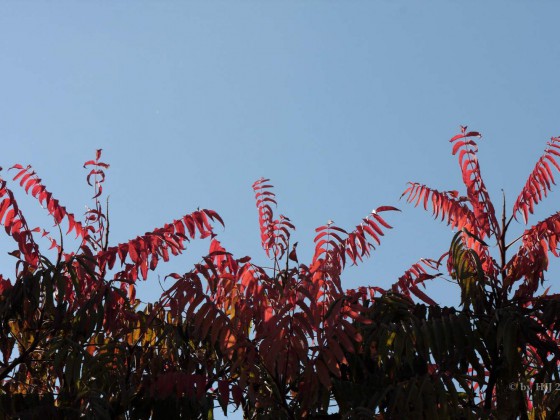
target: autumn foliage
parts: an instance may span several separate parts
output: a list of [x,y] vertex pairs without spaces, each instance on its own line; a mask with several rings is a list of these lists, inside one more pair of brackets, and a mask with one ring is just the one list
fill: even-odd
[[[16,273],[13,281],[0,277],[0,411],[5,417],[178,418],[212,418],[214,410],[240,410],[247,419],[348,418],[553,418],[560,415],[560,392],[543,392],[537,384],[559,382],[560,295],[539,293],[550,256],[558,256],[560,212],[527,228],[521,236],[509,242],[506,238],[511,222],[526,224],[536,205],[551,192],[560,154],[560,138],[552,138],[508,215],[504,200],[501,214],[497,214],[482,177],[477,155],[479,133],[463,130],[451,139],[453,155],[458,157],[466,196],[454,190],[441,192],[418,183],[410,183],[402,198],[431,212],[455,231],[449,250],[435,259],[423,258],[411,267],[387,290],[372,285],[345,291],[342,278],[346,266],[360,263],[373,252],[391,227],[385,218],[398,209],[381,205],[348,230],[329,222],[316,229],[313,258],[307,263],[299,262],[292,220],[276,213],[277,201],[268,178],[253,183],[263,250],[271,262],[265,267],[254,264],[249,256],[237,257],[221,245],[214,227],[225,224],[215,210],[199,209],[122,244],[109,245],[108,203],[103,204],[103,183],[109,165],[101,161],[101,150],[85,166],[94,204],[80,220],[53,197],[31,167],[12,166],[10,184],[36,199],[54,220],[56,234],[29,226],[6,179],[0,179],[0,223],[15,244]],[[208,254],[186,273],[169,273],[160,299],[144,305],[135,296],[136,282],[148,279],[159,264],[186,251],[189,241],[204,239],[208,242]],[[422,287],[426,281],[440,281],[440,276],[456,284],[462,300],[460,308],[440,307]],[[70,251],[64,241],[79,244]]]

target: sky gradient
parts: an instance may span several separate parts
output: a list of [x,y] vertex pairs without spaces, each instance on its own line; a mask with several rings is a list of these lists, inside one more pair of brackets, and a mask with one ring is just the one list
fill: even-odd
[[[554,2],[453,2],[325,1],[243,2],[57,2],[0,3],[0,125],[2,177],[8,179],[7,169],[15,163],[32,164],[50,191],[72,212],[82,215],[92,195],[85,182],[83,162],[92,158],[97,148],[102,148],[104,160],[111,164],[104,189],[110,196],[111,242],[116,245],[201,207],[214,209],[224,218],[226,229],[217,228],[223,245],[237,256],[251,255],[258,264],[267,262],[260,246],[257,216],[251,184],[260,177],[272,178],[281,212],[295,223],[300,262],[309,262],[313,252],[314,229],[332,219],[341,227],[353,227],[374,208],[384,204],[399,207],[403,213],[386,215],[393,227],[369,262],[346,270],[342,285],[351,288],[363,285],[389,286],[418,258],[438,258],[449,246],[453,233],[422,210],[398,200],[408,181],[421,182],[438,189],[464,191],[456,158],[448,141],[464,125],[483,133],[479,155],[483,175],[498,210],[504,189],[508,212],[550,137],[560,135],[560,36],[557,29],[560,6]],[[140,297],[154,301],[161,293],[157,275],[188,271],[207,249],[208,242],[193,243],[185,255],[166,265],[141,286]],[[429,294],[445,306],[459,303],[458,288],[440,279],[428,288]],[[49,226],[43,211],[12,184],[30,223]],[[13,262],[5,254],[15,246],[5,234],[0,241],[0,273],[13,279]],[[531,220],[535,222],[560,209],[560,192],[554,191]],[[553,260],[549,278],[553,290],[560,291],[558,263]],[[512,239],[524,230],[521,224],[512,228]]]

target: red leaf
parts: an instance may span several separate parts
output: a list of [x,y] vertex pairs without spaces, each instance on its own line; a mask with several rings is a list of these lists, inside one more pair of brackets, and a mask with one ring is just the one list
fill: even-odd
[[144,280],[148,279],[147,278],[148,267],[148,263],[147,258],[143,258],[140,264],[141,273]]
[[395,207],[391,206],[381,206],[377,208],[376,207],[375,212],[378,213],[386,211],[398,211],[400,212],[401,210]]
[[136,246],[136,241],[134,240],[135,241],[130,241],[128,244],[128,251],[130,258],[135,264],[138,263],[139,260],[137,251]]
[[329,347],[335,356],[339,363],[347,363],[344,353],[342,349],[337,341],[333,339],[329,339],[328,342]]
[[224,409],[225,410],[226,409],[228,404],[229,404],[229,385],[228,381],[224,380],[219,380],[218,383],[219,398],[220,404]]
[[8,211],[4,220],[2,224],[7,227],[8,227],[11,225],[12,221],[14,218],[16,213],[14,209],[13,208]]
[[7,198],[3,200],[0,206],[0,221],[1,221],[4,215],[4,214],[11,204],[10,199]]
[[328,369],[325,364],[321,359],[317,359],[315,365],[317,374],[321,383],[325,388],[330,389],[331,383],[331,382],[329,374]]
[[187,215],[183,217],[183,222],[187,228],[189,232],[189,236],[194,239],[195,237],[196,232],[195,228],[195,224],[192,217],[189,215]]
[[329,369],[336,377],[340,377],[341,376],[341,372],[339,364],[329,348],[324,348],[322,354],[325,364]]
[[383,226],[388,229],[392,229],[392,226],[387,223],[382,217],[376,214],[372,214],[372,215],[376,220],[379,223]]
[[423,292],[415,285],[411,285],[410,287],[409,285],[409,290],[416,296],[424,302],[429,305],[433,306],[437,306],[437,303],[428,296]]
[[243,390],[240,386],[236,385],[233,385],[231,391],[233,400],[236,406],[238,406],[242,403],[243,399]]
[[215,219],[219,221],[222,226],[226,226],[225,225],[220,215],[216,212],[212,210],[204,209],[203,212],[205,213],[213,220]]

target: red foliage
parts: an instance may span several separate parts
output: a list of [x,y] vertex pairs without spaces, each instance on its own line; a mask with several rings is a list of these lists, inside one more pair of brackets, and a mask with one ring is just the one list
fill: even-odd
[[423,284],[425,281],[433,279],[441,275],[440,273],[434,274],[429,274],[424,267],[426,267],[432,270],[436,270],[439,268],[440,262],[429,259],[422,259],[405,272],[393,286],[393,291],[402,293],[407,296],[410,296],[410,291],[418,298],[429,305],[437,305],[437,303],[418,288],[418,284]]
[[519,195],[513,207],[513,214],[516,218],[519,212],[521,212],[525,223],[527,223],[529,213],[533,213],[535,205],[539,203],[543,198],[547,196],[552,187],[555,183],[553,173],[550,164],[560,171],[560,166],[556,160],[560,155],[560,137],[552,137],[550,141],[547,143],[548,147],[543,155],[537,162],[534,169],[530,175],[523,189]]
[[271,191],[272,185],[268,183],[270,179],[261,178],[252,185],[255,192],[255,197],[259,215],[259,222],[262,246],[268,256],[280,260],[287,249],[291,230],[295,230],[295,226],[289,221],[291,220],[281,214],[278,219],[274,219],[273,211],[271,205],[277,205],[275,194]]
[[[526,326],[519,332],[511,327],[520,323],[519,319],[502,321],[505,307],[511,308],[521,305],[522,310],[528,312],[537,307],[547,305],[548,296],[535,296],[539,286],[544,282],[544,273],[548,268],[549,254],[559,257],[558,246],[560,239],[560,213],[556,213],[525,230],[521,236],[510,243],[506,243],[506,234],[512,220],[521,212],[526,225],[529,214],[533,214],[535,205],[544,199],[554,184],[553,168],[560,169],[557,159],[560,154],[560,138],[553,137],[543,155],[538,161],[514,204],[509,221],[505,211],[505,198],[502,222],[498,223],[493,205],[483,180],[477,158],[478,146],[474,139],[482,136],[477,132],[467,132],[466,127],[461,127],[461,132],[450,140],[453,144],[452,154],[457,155],[467,195],[460,198],[458,191],[440,192],[412,182],[402,195],[407,197],[407,201],[417,206],[422,202],[425,210],[431,201],[433,215],[459,231],[447,256],[447,265],[449,273],[461,286],[464,310],[471,310],[476,318],[497,319],[488,323],[488,331],[498,331],[498,340],[504,340],[502,350],[493,350],[494,360],[482,357],[490,375],[483,393],[480,387],[479,392],[485,409],[509,404],[497,398],[496,386],[501,374],[493,363],[499,364],[504,359],[509,363],[519,363],[515,368],[520,379],[537,375],[535,366],[542,366],[559,356],[557,324],[542,326],[540,309],[524,319],[530,327]],[[407,292],[407,285],[433,277],[417,264],[394,285],[395,290]],[[508,261],[507,252],[518,240],[522,240],[516,253]],[[495,260],[491,254],[490,240],[495,241],[499,256]],[[427,303],[434,304],[428,296],[415,294]],[[516,342],[522,334],[527,341],[522,345]],[[534,407],[528,399],[526,406],[529,411]],[[513,289],[513,298],[508,297]]]
[[476,132],[466,132],[467,127],[461,127],[461,133],[453,137],[450,142],[454,143],[452,154],[454,155],[458,153],[459,162],[465,186],[466,186],[468,199],[472,207],[476,222],[475,224],[476,228],[475,234],[481,239],[492,234],[499,236],[500,234],[498,223],[496,218],[495,211],[482,178],[476,154],[478,150],[476,142],[470,138],[475,137],[481,137],[480,133]]
[[[51,281],[48,291],[26,292],[27,307],[43,299],[52,312],[36,321],[38,308],[22,323],[25,327],[44,320],[52,327],[45,345],[64,342],[61,313],[74,317],[71,345],[80,340],[81,352],[70,351],[79,366],[70,372],[61,366],[59,346],[53,349],[53,366],[47,375],[58,375],[52,383],[67,384],[86,370],[86,360],[93,364],[103,358],[105,370],[124,372],[124,394],[153,399],[188,398],[190,402],[213,398],[225,410],[228,405],[258,410],[277,406],[284,414],[297,407],[297,416],[306,417],[311,411],[326,412],[334,383],[349,375],[357,358],[390,348],[393,353],[394,332],[383,322],[375,326],[367,306],[379,296],[396,296],[412,306],[412,294],[437,314],[436,302],[418,286],[441,275],[438,270],[446,257],[449,274],[460,286],[466,314],[470,310],[479,318],[495,319],[483,304],[487,296],[506,307],[509,292],[522,280],[514,295],[529,306],[547,267],[549,252],[558,257],[560,212],[525,230],[518,250],[508,262],[505,257],[510,244],[504,242],[509,222],[499,223],[482,177],[477,157],[478,146],[474,139],[481,136],[464,128],[451,139],[466,189],[466,197],[455,191],[441,192],[413,182],[402,195],[416,207],[420,205],[460,233],[451,250],[438,260],[422,259],[405,272],[388,292],[375,286],[344,291],[341,278],[347,263],[359,264],[376,249],[389,226],[383,213],[399,210],[390,206],[379,206],[348,231],[330,221],[316,229],[313,258],[307,264],[299,262],[291,236],[296,228],[286,216],[275,217],[276,198],[269,180],[263,178],[253,183],[262,247],[273,263],[272,269],[255,265],[249,257],[236,258],[218,241],[213,224],[225,224],[214,210],[200,209],[120,244],[109,245],[108,209],[100,203],[107,164],[101,161],[101,150],[83,166],[89,169],[86,182],[93,187],[94,207],[86,211],[83,223],[56,200],[29,166],[14,165],[14,181],[45,208],[58,226],[67,223],[66,236],[75,234],[80,243],[78,253],[67,252],[58,241],[42,228],[30,229],[7,183],[0,178],[0,223],[19,246],[14,253],[22,267],[17,280],[21,283],[37,273],[44,273],[43,282]],[[187,273],[167,276],[174,281],[156,303],[137,312],[134,283],[140,278],[145,280],[160,263],[184,252],[189,241],[196,239],[209,239],[209,253]],[[560,139],[553,138],[513,207],[513,214],[522,213],[525,220],[554,184],[550,164],[559,169],[555,156],[560,156]],[[553,326],[539,324],[530,337],[536,359],[544,363],[557,342],[550,332]],[[449,374],[446,365],[434,359],[440,358],[441,341],[426,350],[427,378],[438,380]],[[30,355],[38,344],[19,348],[23,356],[15,364],[7,359],[0,370],[0,379],[10,384],[9,372]],[[46,237],[57,254],[57,264],[50,263],[38,244],[40,237]],[[415,344],[436,335],[421,318],[422,337],[414,336]],[[0,298],[16,287],[0,276]],[[368,328],[380,328],[381,335],[372,340],[363,340]],[[14,344],[0,339],[3,354],[10,354]],[[489,239],[496,240],[500,256],[494,259]],[[467,366],[478,373],[483,370],[475,361]],[[436,316],[441,325],[456,318]],[[80,394],[76,388],[74,404],[81,405]],[[493,390],[489,380],[486,389],[490,399]],[[12,332],[24,328],[7,323]],[[399,321],[390,326],[395,329],[405,324]]]
[[42,183],[42,181],[31,168],[31,166],[24,167],[16,163],[11,169],[19,170],[13,179],[15,181],[20,180],[19,185],[24,189],[26,193],[30,194],[39,201],[42,207],[46,209],[53,218],[56,225],[60,225],[65,218],[68,222],[68,229],[67,234],[75,230],[78,236],[84,237],[86,232],[81,222],[77,221],[75,217],[72,213],[67,212],[66,208],[59,203],[46,188]]

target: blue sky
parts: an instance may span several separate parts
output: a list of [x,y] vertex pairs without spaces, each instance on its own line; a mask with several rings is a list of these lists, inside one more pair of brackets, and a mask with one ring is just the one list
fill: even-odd
[[[344,287],[372,284],[386,288],[420,257],[437,257],[450,246],[451,231],[424,212],[398,200],[408,181],[417,181],[442,190],[463,190],[458,165],[448,142],[461,123],[482,132],[480,160],[484,177],[498,209],[503,187],[510,208],[550,136],[560,136],[559,99],[560,37],[556,28],[560,7],[556,2],[435,2],[343,1],[271,2],[112,2],[5,2],[0,5],[0,165],[6,169],[15,163],[32,164],[46,185],[69,210],[82,215],[91,194],[86,185],[83,162],[93,157],[96,148],[103,148],[105,161],[111,164],[105,190],[110,195],[112,243],[123,242],[200,207],[212,208],[223,216],[227,228],[218,232],[224,246],[237,256],[250,255],[264,263],[251,184],[262,176],[273,179],[281,212],[296,224],[300,261],[312,258],[314,229],[330,220],[350,229],[378,205],[396,205],[404,212],[386,216],[394,226],[369,262],[346,270]],[[204,241],[157,273],[185,272],[207,249]],[[458,292],[441,280],[428,288],[435,300],[447,305],[458,303]],[[14,247],[5,235],[0,242],[0,272],[13,278],[13,265],[5,254]],[[44,213],[34,201],[20,198],[29,220],[44,225]],[[539,206],[534,222],[558,210],[558,190]],[[141,286],[140,297],[155,300],[161,290],[155,275]],[[558,289],[558,263],[549,272],[554,291]],[[522,231],[522,225],[515,226],[512,238]]]

